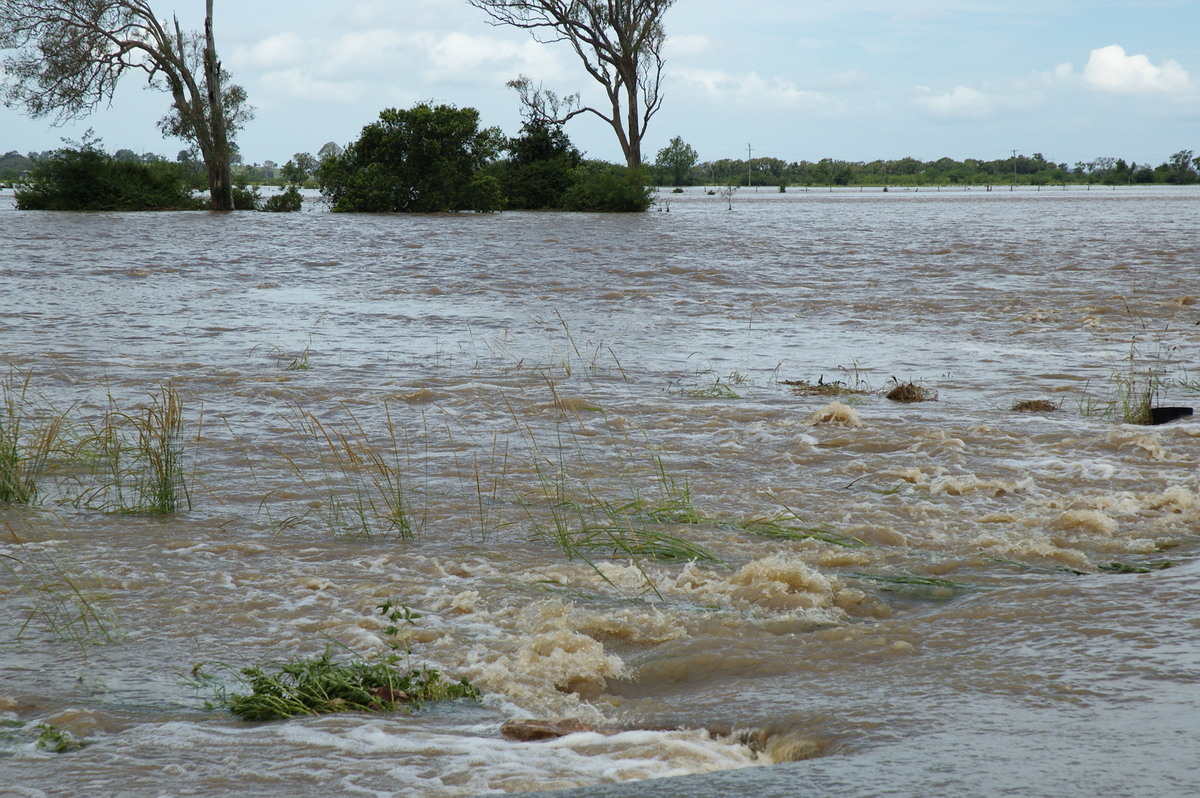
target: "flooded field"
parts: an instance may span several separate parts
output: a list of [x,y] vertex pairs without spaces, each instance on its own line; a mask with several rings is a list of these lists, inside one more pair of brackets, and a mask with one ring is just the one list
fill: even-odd
[[[15,796],[299,795],[454,796],[570,790],[576,795],[1191,795],[1200,790],[1193,754],[1200,730],[1200,420],[1130,424],[1147,405],[1200,407],[1200,190],[737,192],[731,204],[693,188],[639,217],[519,213],[425,217],[304,214],[49,214],[18,211],[0,194],[0,464],[7,433],[26,466],[26,495],[0,503],[0,783]],[[335,652],[377,659],[400,639],[410,661],[473,683],[483,699],[430,704],[417,713],[339,713],[267,723],[243,722],[212,702],[242,668]],[[501,725],[523,719],[575,721],[588,730],[541,743],[507,739]],[[165,427],[180,470],[158,481],[140,445]],[[393,633],[377,606],[389,601],[420,615]],[[47,730],[87,745],[55,754]],[[886,398],[911,383],[914,402]]]

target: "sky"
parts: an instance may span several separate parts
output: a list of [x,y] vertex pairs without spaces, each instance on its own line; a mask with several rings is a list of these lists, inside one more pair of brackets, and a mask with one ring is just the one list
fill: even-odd
[[[1072,164],[1105,156],[1158,165],[1183,148],[1200,152],[1200,0],[677,0],[663,18],[668,36],[663,107],[649,124],[642,151],[650,163],[672,137],[681,136],[703,160],[773,156],[786,161],[969,158],[991,160],[1040,153],[1048,160]],[[462,0],[216,0],[215,21],[218,48],[226,68],[247,91],[257,114],[237,138],[246,163],[285,162],[296,152],[315,152],[329,140],[345,146],[386,107],[406,108],[423,101],[477,108],[483,123],[515,136],[521,124],[517,94],[504,83],[522,74],[562,96],[580,91],[584,104],[603,104],[602,90],[584,71],[569,44],[537,44],[526,31],[491,25],[486,14]],[[123,148],[175,157],[185,143],[161,138],[155,125],[169,107],[168,94],[146,89],[144,77],[129,72],[109,105],[81,121],[58,127],[0,106],[0,153],[51,150],[91,129],[110,151]],[[587,114],[569,122],[566,132],[589,157],[624,162],[614,132],[602,119]],[[151,3],[162,18],[176,14],[183,26],[201,28],[203,0]]]

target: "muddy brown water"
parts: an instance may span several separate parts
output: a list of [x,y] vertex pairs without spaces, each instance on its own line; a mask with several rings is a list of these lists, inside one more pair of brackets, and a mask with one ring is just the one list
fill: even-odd
[[[0,196],[0,357],[26,432],[58,412],[77,441],[115,407],[133,413],[168,383],[184,401],[184,463],[191,508],[163,516],[124,514],[92,458],[51,459],[35,506],[0,506],[0,790],[12,795],[466,795],[571,790],[578,795],[1188,795],[1200,790],[1193,757],[1200,732],[1200,421],[1136,427],[1109,413],[1123,379],[1157,374],[1164,405],[1199,405],[1200,192],[1193,189],[737,193],[732,208],[694,188],[644,216],[533,214],[413,217],[304,214],[48,214],[16,211]],[[479,685],[483,703],[433,706],[415,715],[338,715],[250,725],[204,705],[212,693],[189,682],[198,663],[210,672],[320,654],[331,640],[371,657],[388,649],[376,605],[392,598],[422,615],[406,632],[412,658]],[[511,718],[568,718],[618,732],[519,744],[498,731]],[[377,457],[400,482],[411,541],[387,521],[384,493],[338,452]],[[89,745],[60,755],[34,745],[39,724],[62,728]],[[883,394],[907,381],[936,392],[937,401],[899,405]],[[804,392],[801,381],[861,389],[841,397]],[[1017,414],[1014,402],[1049,400],[1058,410]]]

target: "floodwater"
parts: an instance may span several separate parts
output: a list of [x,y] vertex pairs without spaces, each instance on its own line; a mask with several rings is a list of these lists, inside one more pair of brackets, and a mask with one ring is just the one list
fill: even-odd
[[[0,196],[0,344],[9,427],[18,417],[25,440],[60,418],[60,441],[39,478],[36,504],[0,506],[0,792],[17,796],[388,795],[454,796],[570,790],[576,795],[926,795],[1185,796],[1200,792],[1195,756],[1200,722],[1200,419],[1143,427],[1121,419],[1121,398],[1148,386],[1162,405],[1200,406],[1200,192],[1194,189],[736,193],[731,205],[696,188],[641,216],[510,213],[492,215],[54,214],[16,211]],[[432,705],[415,714],[337,714],[255,725],[208,706],[214,677],[236,693],[235,670],[335,650],[379,657],[391,639],[376,606],[389,599],[421,615],[401,630],[412,659],[479,686],[483,701]],[[167,386],[181,399],[185,499],[174,514],[133,513],[137,491],[105,471],[95,432],[161,408]],[[503,722],[574,718],[596,729],[545,743],[505,739]],[[34,744],[40,725],[67,731],[87,747],[55,754]],[[937,401],[898,403],[883,394],[911,381]],[[1037,399],[1055,408],[1016,413],[1014,403]]]

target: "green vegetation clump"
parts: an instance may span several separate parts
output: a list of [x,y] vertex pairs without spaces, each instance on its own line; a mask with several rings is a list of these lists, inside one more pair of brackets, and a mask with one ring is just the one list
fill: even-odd
[[507,207],[511,209],[548,210],[560,207],[563,197],[574,183],[575,171],[583,161],[582,155],[572,144],[560,125],[531,119],[523,125],[521,135],[508,141],[509,158],[497,162],[490,170],[497,178],[507,199]]
[[[414,625],[421,616],[406,605],[387,600],[375,608],[389,624],[384,631],[390,638],[391,653],[378,662],[367,662],[357,656],[348,662],[336,662],[328,645],[320,658],[288,661],[271,671],[258,667],[244,668],[239,677],[250,689],[249,694],[219,692],[219,701],[233,714],[250,721],[271,721],[303,716],[352,711],[413,711],[427,702],[480,699],[480,692],[464,678],[457,682],[450,681],[430,667],[409,668],[406,663],[411,652],[401,632],[401,626]],[[209,679],[197,667],[196,672],[202,679]]]
[[28,157],[16,151],[9,151],[0,157],[0,181],[17,181],[22,174],[33,168],[33,161]]
[[408,110],[387,109],[381,112],[379,120],[363,128],[360,138],[340,153],[323,159],[318,170],[318,181],[334,212],[404,212],[433,213],[451,211],[497,211],[505,204],[497,179],[481,171],[503,146],[503,136],[497,128],[479,129],[479,113],[476,109],[421,103]]
[[82,741],[77,739],[67,731],[52,724],[40,724],[34,728],[38,733],[35,744],[38,748],[56,753],[66,753],[81,749],[87,745],[87,741]]
[[14,195],[19,210],[96,211],[195,210],[203,207],[186,184],[184,173],[177,164],[135,162],[115,159],[96,148],[95,142],[85,142],[75,148],[66,148],[36,162],[25,181],[19,184]]
[[585,161],[575,172],[573,184],[563,197],[561,204],[562,209],[572,211],[635,213],[645,211],[653,204],[655,189],[647,184],[647,177],[643,170],[633,170],[598,161]]
[[303,202],[303,198],[296,185],[290,185],[282,192],[265,199],[259,209],[268,212],[300,212]]
[[400,656],[393,653],[380,662],[370,663],[358,659],[344,663],[336,661],[327,647],[322,657],[286,662],[271,670],[255,667],[245,668],[240,672],[251,692],[246,694],[234,693],[223,697],[222,702],[231,713],[245,720],[262,722],[337,712],[365,711],[411,711],[428,702],[479,698],[479,691],[465,679],[453,683],[434,669],[422,667],[405,671],[399,667]]
[[559,124],[533,119],[523,125],[521,135],[508,141],[509,158],[494,163],[488,171],[496,177],[507,200],[508,209],[607,212],[643,212],[653,203],[654,190],[646,185],[646,175],[641,171],[631,172],[626,168],[598,161],[585,160]]

